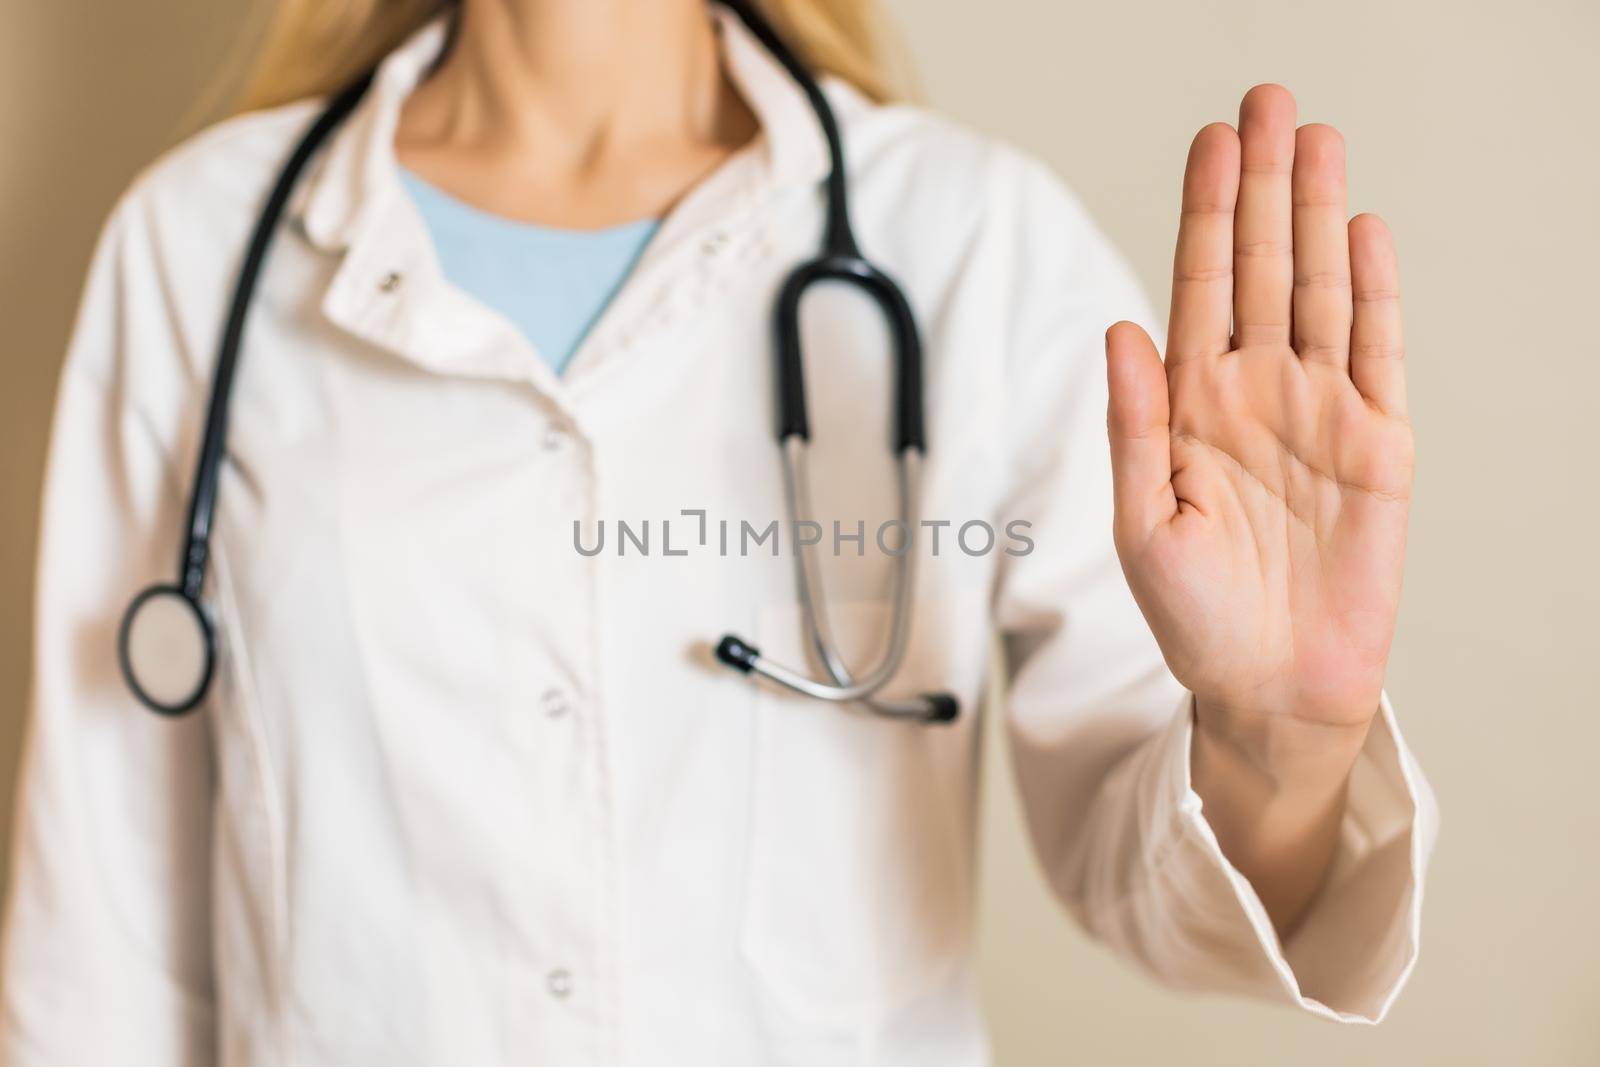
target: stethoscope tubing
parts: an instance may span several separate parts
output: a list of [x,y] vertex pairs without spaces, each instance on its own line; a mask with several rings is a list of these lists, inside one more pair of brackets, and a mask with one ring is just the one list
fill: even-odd
[[279,174],[255,226],[233,292],[213,376],[210,398],[187,516],[187,537],[179,566],[179,585],[186,597],[197,602],[203,586],[214,519],[221,463],[225,448],[234,377],[239,360],[247,317],[257,282],[285,208],[301,172],[328,135],[352,112],[369,88],[374,73],[368,72],[340,91],[302,137]]

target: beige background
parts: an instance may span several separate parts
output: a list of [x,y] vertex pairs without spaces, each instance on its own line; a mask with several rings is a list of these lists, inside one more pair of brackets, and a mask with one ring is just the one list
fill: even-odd
[[[1594,544],[1600,524],[1592,418],[1600,387],[1600,74],[1600,6],[1592,0],[1505,2],[1174,0],[1156,3],[898,0],[894,6],[934,105],[1041,154],[1069,178],[1164,302],[1179,175],[1189,135],[1208,120],[1231,117],[1241,91],[1259,80],[1282,80],[1298,93],[1303,117],[1339,125],[1351,145],[1353,209],[1381,211],[1397,233],[1404,267],[1413,405],[1421,459],[1405,604],[1389,683],[1406,731],[1440,795],[1446,821],[1429,888],[1423,960],[1391,1019],[1379,1030],[1332,1027],[1278,1009],[1160,993],[1084,940],[1051,905],[1024,846],[1001,746],[990,744],[982,928],[984,986],[1001,1064],[1600,1064],[1599,802],[1592,783],[1600,732],[1595,686],[1600,593]],[[111,201],[141,164],[196,126],[205,113],[201,92],[235,50],[246,0],[0,0],[0,515],[0,783],[10,783],[25,691],[36,499],[56,369],[93,236]]]

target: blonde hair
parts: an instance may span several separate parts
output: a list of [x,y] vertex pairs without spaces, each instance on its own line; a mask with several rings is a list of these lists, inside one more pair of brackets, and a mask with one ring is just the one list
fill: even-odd
[[[240,100],[241,109],[267,107],[308,96],[326,95],[377,61],[432,18],[456,6],[459,0],[276,0],[271,5],[264,40]],[[886,53],[883,15],[877,0],[756,0],[759,8],[812,69],[846,80],[870,98],[881,102],[897,97],[901,76]]]

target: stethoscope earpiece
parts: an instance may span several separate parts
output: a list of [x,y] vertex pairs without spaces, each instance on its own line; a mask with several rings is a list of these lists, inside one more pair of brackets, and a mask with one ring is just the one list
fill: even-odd
[[954,695],[943,692],[924,694],[923,699],[928,703],[930,711],[928,722],[933,723],[949,723],[955,721],[959,716],[960,705],[958,699]]
[[207,691],[214,670],[215,644],[213,627],[200,604],[175,585],[153,585],[142,592],[130,603],[119,630],[118,651],[123,675],[136,697],[152,711],[167,716],[183,715],[197,707]]

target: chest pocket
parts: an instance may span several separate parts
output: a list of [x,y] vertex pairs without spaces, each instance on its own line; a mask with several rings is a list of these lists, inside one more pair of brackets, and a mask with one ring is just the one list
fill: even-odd
[[[944,728],[884,719],[858,710],[808,699],[762,683],[756,702],[754,773],[748,870],[741,939],[744,956],[785,1010],[812,1023],[842,1027],[859,1026],[916,998],[967,953],[971,925],[970,713],[961,724]],[[890,611],[884,603],[833,603],[828,608],[835,635],[855,668],[876,653],[887,632]],[[782,663],[804,665],[803,621],[795,604],[779,604],[760,610],[758,646]],[[938,668],[918,647],[914,623],[911,650],[885,695],[901,696],[941,688]]]

